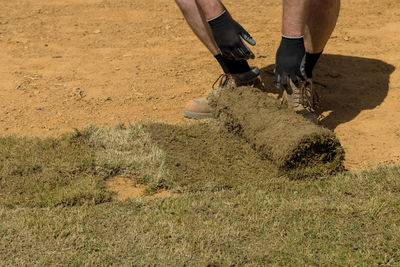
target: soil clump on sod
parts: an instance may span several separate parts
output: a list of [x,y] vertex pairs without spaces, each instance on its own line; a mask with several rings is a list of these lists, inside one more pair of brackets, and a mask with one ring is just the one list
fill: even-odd
[[210,103],[214,110],[215,117],[220,120],[228,130],[244,138],[263,158],[271,160],[280,170],[284,171],[292,178],[318,177],[331,174],[343,170],[344,150],[335,134],[327,129],[318,126],[283,106],[280,102],[268,96],[257,88],[249,87],[230,88],[226,87],[218,90],[209,96]]

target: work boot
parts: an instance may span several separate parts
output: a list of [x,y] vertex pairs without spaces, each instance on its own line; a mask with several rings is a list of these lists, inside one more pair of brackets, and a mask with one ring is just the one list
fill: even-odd
[[319,100],[318,94],[313,87],[313,83],[311,79],[307,79],[303,81],[300,81],[297,87],[291,80],[287,90],[283,89],[281,101],[287,104],[289,108],[295,111],[296,113],[301,115],[314,123],[318,123],[316,112],[317,107]]
[[[259,86],[261,83],[259,76],[260,71],[259,71],[258,67],[253,66],[250,71],[244,73],[238,74],[222,74],[214,83],[212,87],[214,91],[219,89],[228,87],[249,86]],[[213,117],[212,113],[212,109],[208,103],[207,97],[190,100],[186,105],[184,109],[184,117],[191,119],[204,119]]]

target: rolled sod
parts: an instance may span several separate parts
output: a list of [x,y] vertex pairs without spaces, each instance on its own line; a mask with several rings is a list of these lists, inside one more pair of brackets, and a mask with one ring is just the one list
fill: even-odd
[[317,178],[343,170],[344,150],[334,133],[311,122],[287,108],[278,101],[260,90],[252,87],[240,87],[236,88],[229,87],[216,90],[207,97],[214,110],[214,116],[221,121],[228,130],[239,135],[249,142],[262,158],[271,160],[279,169],[295,179],[310,178]]

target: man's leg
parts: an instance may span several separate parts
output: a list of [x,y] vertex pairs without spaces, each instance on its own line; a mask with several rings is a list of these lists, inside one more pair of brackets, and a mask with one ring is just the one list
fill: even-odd
[[305,29],[305,43],[306,51],[310,53],[321,53],[324,49],[336,25],[337,20],[339,15],[340,7],[340,0],[319,0],[311,2],[310,7],[308,18]]
[[[340,0],[283,0],[283,14],[282,33],[284,37],[284,47],[279,51],[277,56],[279,56],[277,64],[281,63],[282,71],[291,74],[295,66],[298,73],[297,65],[301,62],[297,59],[300,57],[303,44],[299,43],[304,43],[305,49],[308,54],[321,54],[331,35],[335,27],[338,18],[340,7]],[[298,54],[296,59],[291,62],[287,62],[290,58],[294,59],[297,53]],[[296,51],[295,43],[296,38],[299,44]],[[304,41],[300,38],[304,35]]]
[[[307,20],[311,4],[311,0],[283,0],[283,12],[282,29],[282,33],[284,36],[292,38],[304,36],[305,31],[305,27]],[[316,1],[320,0],[313,0]]]
[[306,56],[305,71],[308,78],[312,78],[312,72],[329,39],[336,25],[337,20],[339,15],[340,7],[340,0],[319,0],[317,1],[313,1],[310,5],[310,9],[308,18],[306,23],[305,30],[305,35],[304,39],[306,51]]
[[340,0],[283,0],[283,13],[282,40],[276,56],[276,81],[278,86],[282,91],[284,100],[288,102],[289,107],[313,121],[317,121],[314,113],[318,99],[312,84],[312,72],[336,24],[339,12]]
[[309,17],[311,6],[311,2],[320,0],[283,0],[283,10],[282,37],[281,42],[276,54],[275,79],[283,101],[288,103],[288,107],[297,113],[314,122],[317,122],[317,117],[314,113],[316,105],[315,91],[313,89],[311,79],[306,79],[308,78],[305,72],[306,58],[306,50],[304,40],[304,36],[306,29],[306,24]]
[[340,7],[340,0],[321,0],[317,1],[313,1],[310,5],[310,9],[308,19],[306,23],[305,30],[305,34],[304,41],[305,39],[306,56],[305,71],[308,78],[312,78],[312,74],[313,70],[329,39],[336,25],[337,20],[339,15]]
[[305,49],[304,40],[305,26],[307,21],[310,7],[310,0],[283,0],[282,36],[281,42],[276,54],[275,77],[277,85],[280,89],[290,89],[290,83],[298,84],[298,78],[305,79],[305,76],[303,72],[304,61],[306,52]]

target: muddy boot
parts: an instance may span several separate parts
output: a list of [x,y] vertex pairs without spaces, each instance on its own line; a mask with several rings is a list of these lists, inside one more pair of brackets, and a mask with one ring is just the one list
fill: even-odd
[[299,82],[299,86],[296,86],[291,80],[289,86],[287,90],[283,89],[281,100],[282,102],[287,104],[289,108],[295,111],[296,113],[301,115],[312,122],[317,124],[318,122],[317,116],[315,112],[318,104],[319,98],[317,93],[313,87],[312,79],[307,79],[304,81]]
[[[214,83],[212,87],[213,91],[218,91],[218,89],[227,87],[250,86],[258,86],[262,83],[259,78],[259,74],[260,72],[258,68],[253,66],[250,71],[244,73],[238,74],[222,74]],[[193,99],[187,103],[184,109],[184,117],[191,119],[204,119],[213,117],[211,108],[208,104],[207,98],[205,97],[203,98]]]

